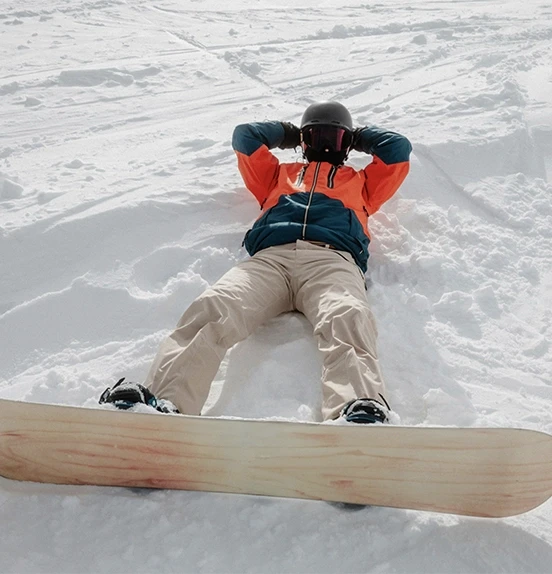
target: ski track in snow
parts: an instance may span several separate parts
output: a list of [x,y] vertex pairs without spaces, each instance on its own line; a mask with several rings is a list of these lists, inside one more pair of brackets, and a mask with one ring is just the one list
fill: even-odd
[[[350,107],[357,124],[372,123],[405,133],[414,144],[411,174],[399,193],[373,218],[367,292],[378,321],[380,354],[392,404],[403,424],[523,427],[552,433],[552,6],[539,1],[345,2],[304,0],[300,6],[257,2],[108,0],[0,3],[0,397],[94,407],[102,390],[121,376],[142,381],[158,344],[193,298],[246,255],[240,245],[244,233],[259,212],[253,198],[243,187],[229,142],[234,125],[243,121],[279,119],[298,122],[304,106],[317,99],[338,99]],[[482,520],[380,508],[345,513],[323,503],[214,494],[160,491],[140,493],[119,489],[22,484],[0,479],[1,572],[271,572],[548,573],[552,571],[552,502],[524,515],[504,520]],[[276,318],[229,352],[215,381],[206,412],[211,415],[319,421],[319,359],[309,323],[297,314]],[[355,154],[350,162],[361,167],[367,159]],[[276,151],[285,160],[297,153]]]

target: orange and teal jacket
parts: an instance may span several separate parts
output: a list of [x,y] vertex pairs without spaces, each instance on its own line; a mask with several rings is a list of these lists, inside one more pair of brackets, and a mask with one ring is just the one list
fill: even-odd
[[293,163],[281,163],[269,150],[278,147],[284,139],[284,130],[280,122],[262,122],[239,125],[235,128],[232,143],[238,159],[238,166],[246,186],[258,200],[263,212],[246,235],[244,245],[250,255],[269,247],[294,242],[299,239],[327,243],[337,249],[350,252],[364,273],[367,268],[369,236],[368,220],[397,190],[408,173],[411,144],[403,135],[373,127],[362,128],[356,148],[373,155],[373,161],[361,171],[345,165],[337,167],[327,162]]

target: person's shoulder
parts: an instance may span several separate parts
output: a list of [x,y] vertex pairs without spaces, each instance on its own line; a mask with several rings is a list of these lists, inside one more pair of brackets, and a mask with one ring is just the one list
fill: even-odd
[[357,175],[361,176],[365,174],[364,173],[363,168],[357,168],[349,164],[345,164],[340,166],[339,167],[339,172],[344,175],[347,175],[351,177]]

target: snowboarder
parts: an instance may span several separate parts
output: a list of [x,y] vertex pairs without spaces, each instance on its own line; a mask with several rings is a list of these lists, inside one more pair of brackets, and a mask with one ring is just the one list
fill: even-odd
[[[342,416],[349,422],[363,423],[388,422],[390,413],[376,351],[377,327],[366,298],[364,274],[367,268],[369,236],[368,219],[396,192],[408,173],[411,143],[402,135],[374,127],[354,128],[350,113],[341,103],[331,101],[313,103],[305,110],[299,127],[289,122],[269,121],[239,125],[235,128],[232,143],[245,184],[259,202],[262,212],[245,237],[244,244],[251,257],[237,265],[195,300],[185,312],[174,331],[162,344],[150,370],[145,386],[121,380],[103,393],[100,402],[112,403],[121,408],[128,408],[137,403],[149,404],[161,411],[199,415],[208,395],[212,381],[227,350],[269,319],[285,312],[299,311],[311,322],[323,360],[322,383],[323,393],[322,416],[325,421]],[[344,165],[351,150],[373,155],[373,161],[361,171]],[[289,149],[302,148],[304,162],[280,163],[270,149]]]

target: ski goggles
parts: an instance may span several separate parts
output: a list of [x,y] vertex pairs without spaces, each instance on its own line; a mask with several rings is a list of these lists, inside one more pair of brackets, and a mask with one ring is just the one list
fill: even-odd
[[352,134],[348,129],[330,125],[314,125],[305,127],[301,130],[302,140],[306,145],[316,151],[337,152],[346,151],[351,147],[353,138]]

